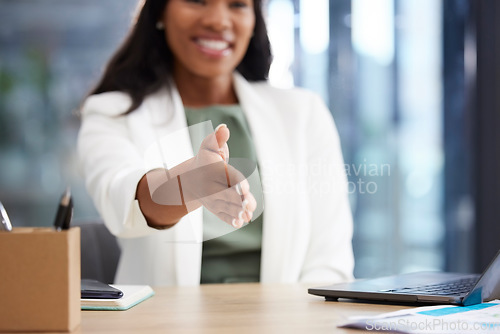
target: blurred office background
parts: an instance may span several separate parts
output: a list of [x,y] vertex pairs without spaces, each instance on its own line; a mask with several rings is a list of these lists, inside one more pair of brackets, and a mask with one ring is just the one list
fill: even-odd
[[[357,278],[420,270],[480,271],[499,246],[498,201],[500,189],[499,172],[500,141],[496,129],[500,124],[499,79],[500,27],[494,18],[500,14],[500,2],[494,0],[269,0],[267,13],[269,33],[275,56],[270,75],[271,83],[279,87],[302,86],[318,92],[330,107],[341,136],[355,225],[354,243]],[[136,0],[79,1],[57,0],[0,0],[0,197],[16,226],[51,226],[61,192],[69,185],[74,195],[76,220],[90,220],[98,216],[85,190],[75,151],[79,122],[75,111],[100,74],[104,64],[126,34],[137,4]]]

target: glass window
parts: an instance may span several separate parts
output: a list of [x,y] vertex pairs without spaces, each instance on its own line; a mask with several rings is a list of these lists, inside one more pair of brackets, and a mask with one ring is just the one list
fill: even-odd
[[[294,84],[314,90],[329,103],[342,140],[351,201],[355,223],[354,247],[356,259],[355,276],[360,277],[377,276],[410,271],[444,268],[443,172],[444,165],[442,112],[442,2],[433,0],[360,0],[308,1],[272,0],[269,6],[285,6],[295,9],[286,11],[287,18],[270,10],[269,22],[294,20],[294,46],[287,45],[288,70],[292,73]],[[280,24],[281,34],[288,36],[292,33],[290,25]]]

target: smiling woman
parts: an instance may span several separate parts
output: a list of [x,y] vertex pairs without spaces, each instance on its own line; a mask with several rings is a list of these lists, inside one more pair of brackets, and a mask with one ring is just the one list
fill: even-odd
[[[170,84],[173,72],[177,69],[176,63],[183,61],[184,57],[191,57],[189,53],[178,50],[170,42],[176,45],[183,45],[175,35],[181,34],[184,30],[177,30],[177,26],[186,27],[188,23],[211,25],[203,29],[203,34],[217,35],[223,38],[232,38],[230,45],[231,55],[233,62],[239,57],[244,57],[231,65],[232,69],[226,58],[219,63],[231,72],[237,65],[237,70],[248,81],[259,81],[266,80],[271,62],[270,46],[261,6],[261,0],[222,0],[218,1],[176,0],[146,0],[138,13],[136,21],[124,43],[111,59],[100,81],[90,94],[97,94],[110,91],[119,91],[126,92],[133,101],[125,112],[130,112],[138,107],[142,102],[145,96],[156,91],[161,87]],[[253,27],[246,37],[240,33],[242,17],[246,17],[248,25]],[[173,24],[172,37],[168,37],[170,29],[164,26]],[[173,22],[166,21],[166,15],[171,15]],[[191,41],[193,36],[184,36]],[[237,52],[233,44],[239,45]],[[191,18],[187,23],[182,20]],[[243,55],[236,53],[243,50]],[[195,66],[190,63],[189,68]],[[198,28],[198,34],[202,28]]]
[[181,0],[174,0],[167,3],[162,19],[165,27],[167,42],[180,66],[174,68],[180,71],[184,70],[195,76],[211,77],[229,74],[240,62],[248,47],[255,23],[255,17],[253,9],[253,1],[238,1],[236,7],[234,2],[221,1],[199,2],[189,2]]
[[[83,104],[78,146],[89,192],[108,228],[118,237],[122,247],[122,256],[117,275],[117,282],[157,285],[192,285],[202,283],[243,282],[330,282],[351,279],[353,269],[352,238],[352,222],[347,195],[347,181],[343,165],[338,135],[328,109],[316,95],[301,89],[275,89],[266,82],[271,59],[270,46],[259,0],[146,0],[126,41],[111,59],[101,80]],[[301,169],[287,167],[324,165],[326,173],[299,173]]]
[[[243,58],[250,42],[255,24],[255,17],[252,0],[236,1],[219,0],[215,1],[198,1],[170,0],[166,6],[161,20],[165,29],[166,40],[174,56],[174,75],[177,86],[185,105],[197,106],[209,103],[216,103],[229,104],[237,102],[231,83],[231,74]],[[193,91],[193,84],[202,86]],[[217,81],[216,86],[211,83]]]

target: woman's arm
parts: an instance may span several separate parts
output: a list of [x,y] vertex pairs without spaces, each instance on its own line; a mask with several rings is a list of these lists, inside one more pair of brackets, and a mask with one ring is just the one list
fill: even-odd
[[[139,182],[136,193],[136,198],[149,226],[158,229],[166,229],[176,224],[185,215],[201,206],[201,202],[191,205],[189,210],[184,201],[180,200],[179,204],[173,204],[177,201],[173,201],[171,205],[165,205],[154,202],[151,195],[151,189],[156,185],[162,184],[166,187],[170,188],[169,193],[176,197],[183,198],[182,187],[179,187],[177,176],[183,173],[184,168],[181,164],[167,171],[163,169],[153,170],[144,175]],[[185,164],[191,164],[193,159],[189,159]],[[167,173],[170,174],[171,179],[167,180]]]
[[244,222],[249,222],[256,207],[256,202],[249,190],[248,182],[241,173],[226,163],[229,155],[227,143],[230,134],[227,126],[221,125],[210,135],[205,138],[196,156],[168,170],[159,169],[148,172],[139,182],[136,197],[150,227],[161,229],[168,228],[174,225],[185,215],[203,205],[225,222],[237,228],[241,227]]
[[[89,113],[84,116],[78,139],[78,149],[88,190],[100,214],[113,234],[124,237],[137,237],[152,233],[153,228],[167,228],[178,222],[183,216],[203,205],[230,224],[238,220],[234,227],[238,227],[251,218],[251,213],[255,208],[255,201],[240,174],[233,168],[228,166],[228,172],[234,184],[241,181],[244,199],[237,193],[235,187],[228,188],[226,173],[215,173],[211,165],[225,165],[219,153],[220,149],[228,157],[226,141],[229,137],[229,130],[225,127],[219,130],[219,136],[207,137],[197,156],[182,163],[168,170],[156,170],[144,173],[144,160],[134,143],[130,141],[127,124],[124,117],[109,116],[98,113]],[[169,198],[180,198],[181,189],[185,203],[177,201],[172,202]],[[242,204],[243,199],[247,200],[244,210]],[[233,201],[233,205],[228,204]]]

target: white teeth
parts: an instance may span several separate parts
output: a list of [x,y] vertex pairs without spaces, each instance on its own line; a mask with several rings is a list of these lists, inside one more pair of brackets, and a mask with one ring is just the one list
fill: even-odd
[[229,47],[229,43],[225,41],[216,40],[212,40],[200,39],[196,42],[203,47],[219,51],[226,49]]

